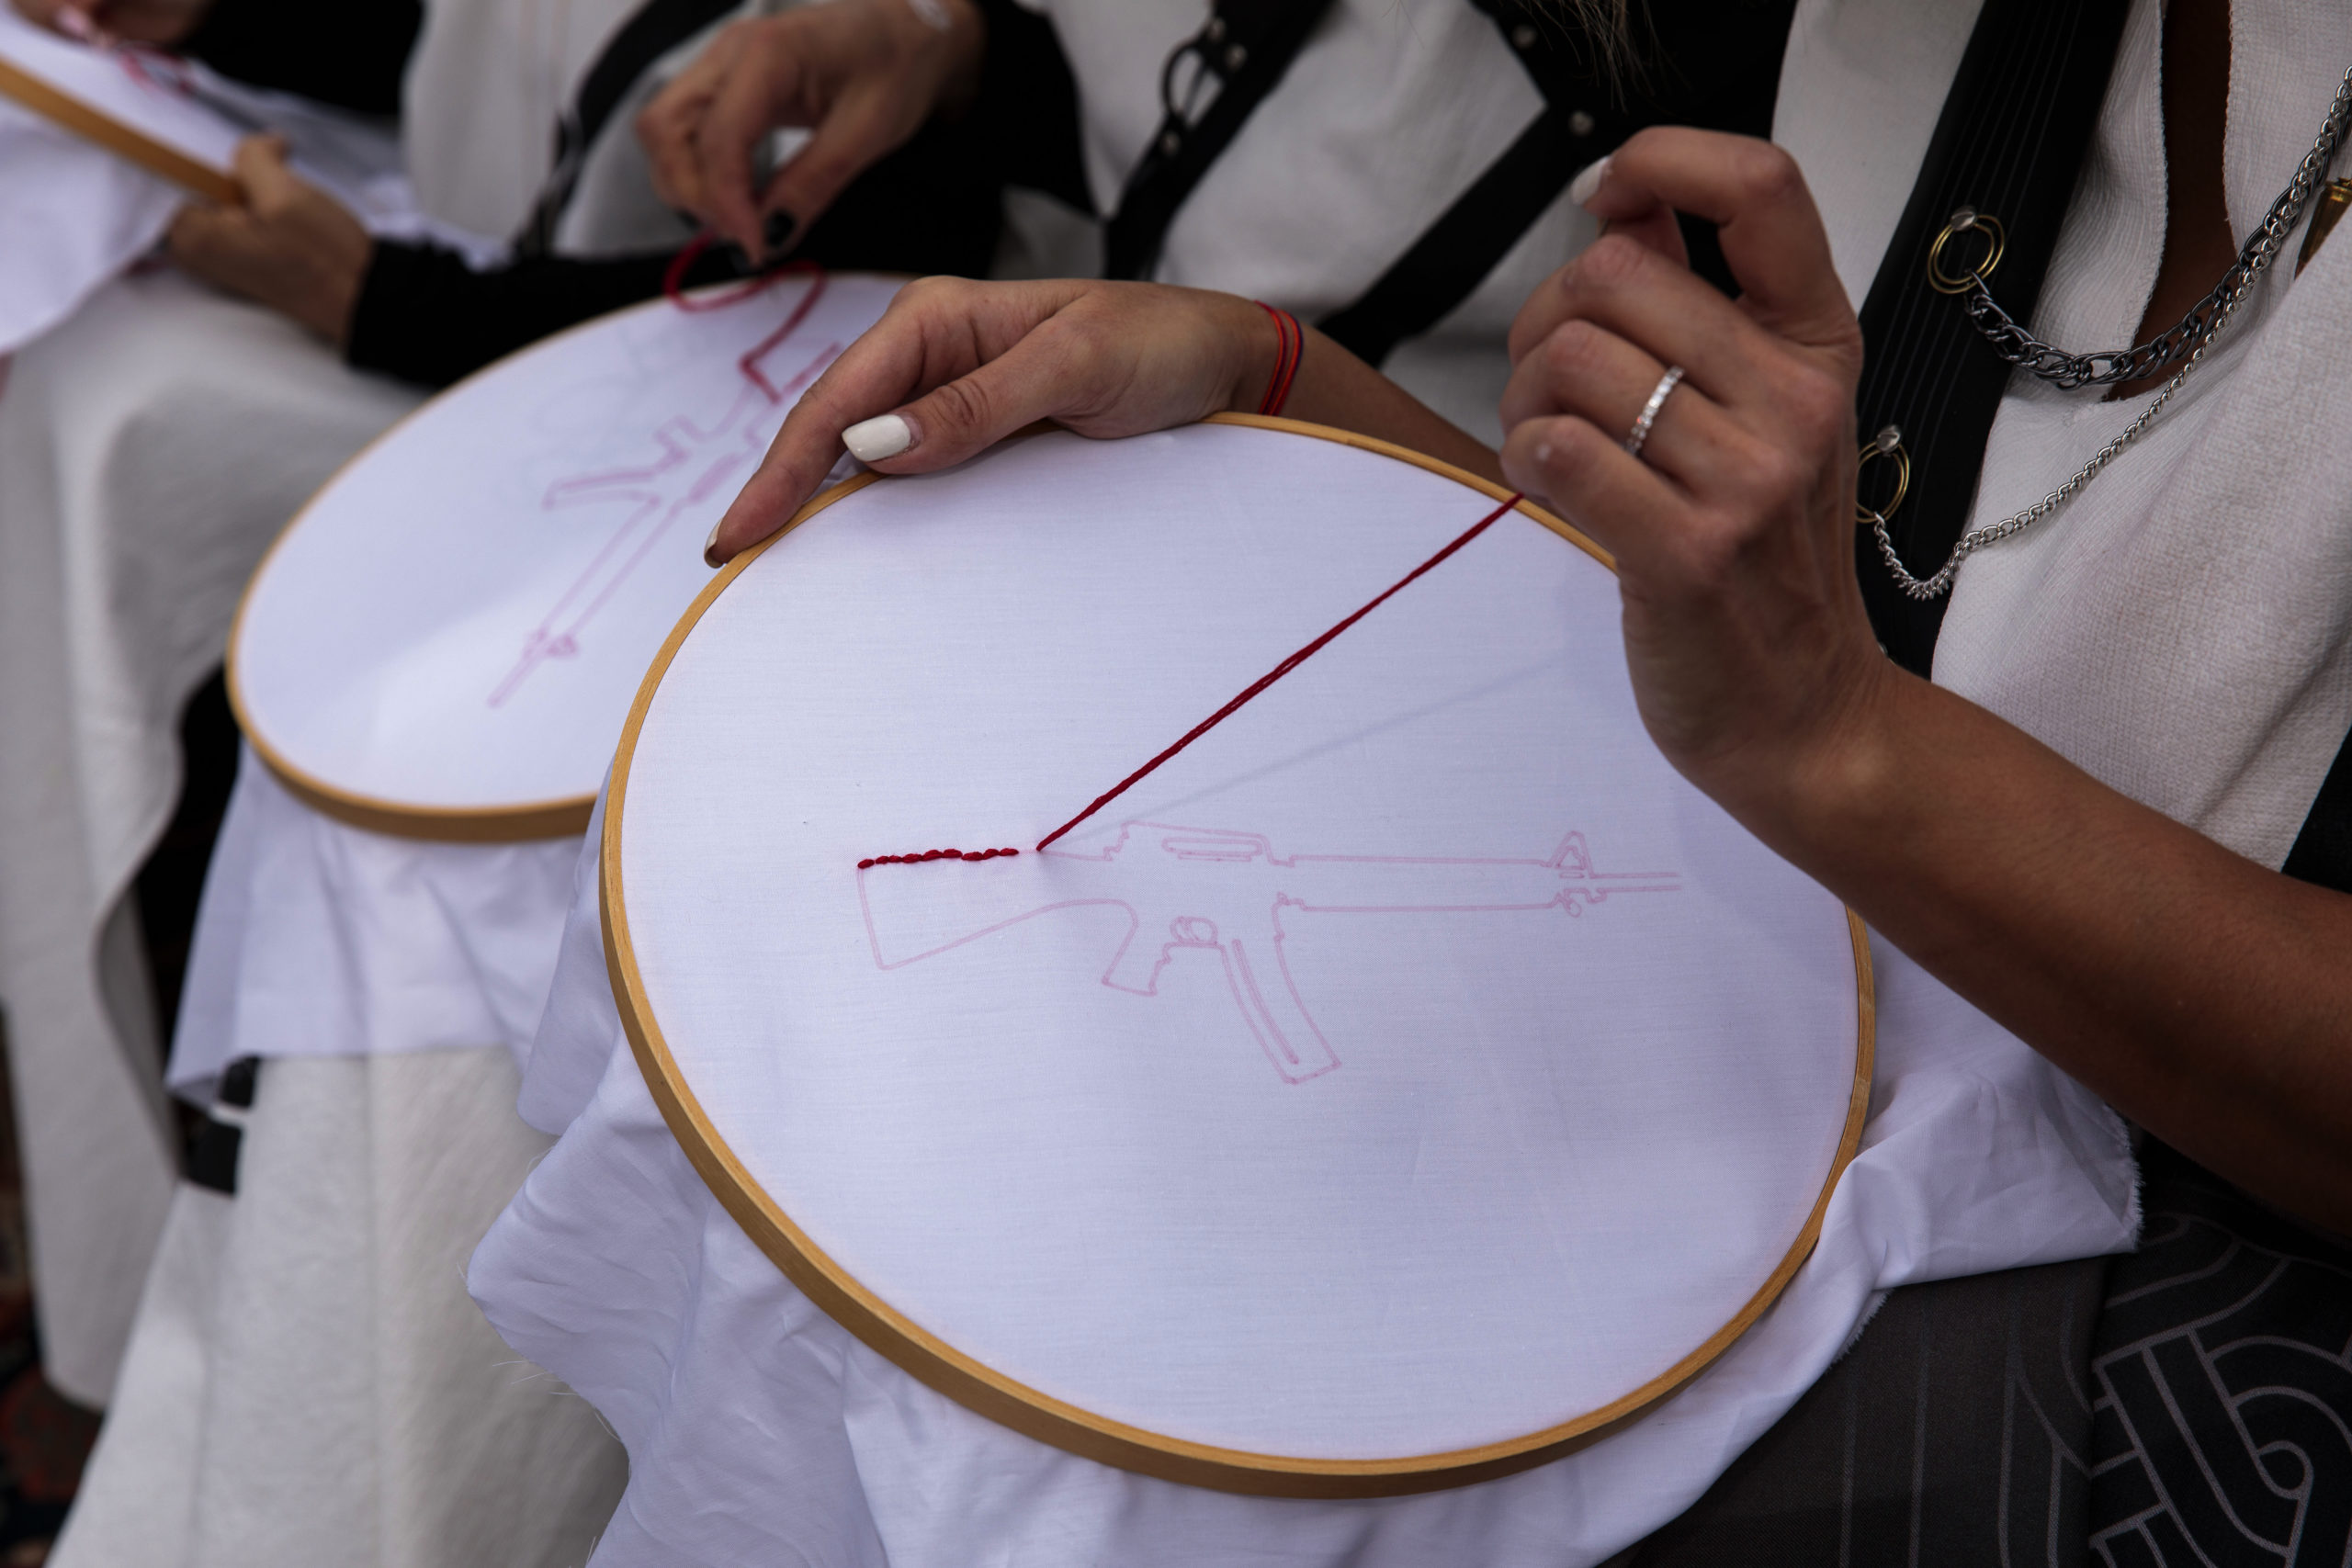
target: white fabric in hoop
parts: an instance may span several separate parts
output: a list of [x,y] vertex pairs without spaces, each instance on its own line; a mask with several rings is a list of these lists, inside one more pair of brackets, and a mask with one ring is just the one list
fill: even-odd
[[[638,678],[678,614],[708,579],[702,544],[798,395],[888,306],[897,281],[845,276],[786,281],[741,301],[691,313],[660,299],[545,342],[453,389],[389,434],[319,494],[263,565],[245,604],[231,649],[232,687],[248,730],[273,766],[309,784],[402,811],[504,809],[574,801],[577,817],[551,831],[575,831],[600,781]],[[812,288],[819,297],[792,332],[774,336]]]
[[[861,488],[790,533],[716,597],[662,677],[627,769],[620,909],[655,1022],[720,1139],[812,1242],[877,1298],[993,1371],[1101,1416],[1182,1441],[1306,1460],[1396,1460],[1522,1438],[1611,1406],[1685,1363],[1767,1287],[1825,1194],[1854,1094],[1859,1022],[1857,957],[1843,908],[1676,775],[1643,732],[1625,672],[1615,580],[1594,556],[1515,511],[1047,852],[1027,847],[1116,779],[1494,507],[1486,493],[1389,456],[1291,432],[1206,424],[1111,444],[1055,434],[1006,446],[947,474]],[[1018,858],[857,866],[880,853],[1018,845]]]

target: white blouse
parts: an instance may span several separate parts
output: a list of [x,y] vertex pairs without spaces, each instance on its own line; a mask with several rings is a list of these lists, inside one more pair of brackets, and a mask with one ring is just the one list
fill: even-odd
[[[1542,96],[1491,21],[1465,0],[1340,0],[1175,215],[1154,276],[1161,282],[1226,290],[1278,303],[1312,321],[1354,302],[1544,110]],[[1096,210],[1110,213],[1161,122],[1160,73],[1170,51],[1198,32],[1209,14],[1204,0],[1027,0],[1050,17],[1080,88],[1085,166]],[[1594,221],[1561,196],[1471,296],[1427,335],[1400,344],[1385,368],[1409,390],[1483,441],[1500,443],[1497,405],[1510,369],[1502,346],[1514,313],[1539,282],[1598,234]]]
[[[1934,664],[1936,679],[2024,728],[2109,784],[2269,866],[2283,861],[2352,719],[2352,240],[2337,233],[2296,277],[2300,229],[2208,359],[2140,439],[2060,513],[1970,558],[1959,575]],[[2032,329],[2076,352],[2133,342],[2162,254],[2165,209],[2157,0],[2138,1]],[[2242,0],[2235,9],[2225,170],[2230,220],[2240,238],[2253,230],[2309,150],[2352,56],[2352,9],[2325,4]],[[2145,407],[2145,398],[2109,403],[2095,390],[2065,392],[2018,373],[1993,427],[1973,528],[2001,520],[2050,492]]]

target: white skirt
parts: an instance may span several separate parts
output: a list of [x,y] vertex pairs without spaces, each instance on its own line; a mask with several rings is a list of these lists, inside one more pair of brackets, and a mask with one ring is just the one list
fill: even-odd
[[503,1345],[465,1292],[466,1258],[549,1143],[514,1114],[516,1073],[506,1048],[264,1062],[241,1143],[235,1196],[182,1184],[142,1300],[119,1390],[52,1562],[65,1568],[555,1568],[583,1561],[609,1517],[626,1475],[623,1453],[590,1406]]
[[173,810],[180,765],[174,733],[181,705],[221,659],[232,612],[254,565],[305,498],[349,456],[418,400],[415,390],[353,371],[292,322],[164,271],[119,280],[16,357],[0,399],[0,997],[7,1007],[12,1075],[26,1171],[43,1357],[51,1382],[77,1401],[105,1404],[171,1192],[175,1154],[159,1076],[153,1004],[124,893]]

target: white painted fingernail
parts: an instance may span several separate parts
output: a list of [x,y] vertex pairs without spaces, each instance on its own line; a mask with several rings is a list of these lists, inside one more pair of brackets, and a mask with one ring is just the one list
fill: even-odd
[[870,463],[897,456],[907,450],[912,443],[912,428],[902,415],[892,413],[870,419],[850,426],[842,432],[841,439],[850,453],[860,460]]
[[1606,176],[1611,159],[1604,156],[1588,166],[1577,175],[1567,189],[1570,201],[1579,207],[1588,205],[1598,192]]
[[715,547],[724,518],[714,524],[706,540],[704,553],[707,560],[709,558]]

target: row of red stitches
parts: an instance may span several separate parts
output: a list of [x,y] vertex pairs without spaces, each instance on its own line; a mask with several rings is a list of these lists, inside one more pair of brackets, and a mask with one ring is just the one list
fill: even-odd
[[1021,852],[1016,848],[1006,847],[973,852],[964,852],[950,848],[903,855],[887,855],[860,860],[857,869],[864,870],[885,864],[913,863],[942,860],[958,860],[967,862],[979,862],[1004,856],[1017,856]]

